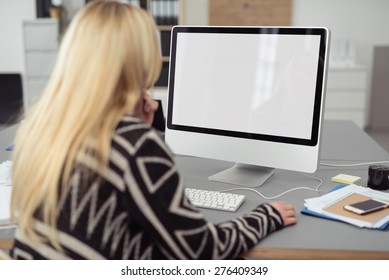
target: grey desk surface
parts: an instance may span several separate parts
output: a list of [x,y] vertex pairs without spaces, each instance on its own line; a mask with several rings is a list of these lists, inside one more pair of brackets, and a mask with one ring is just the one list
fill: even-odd
[[[253,250],[249,253],[247,257],[260,258],[283,258],[312,259],[331,258],[361,259],[380,258],[389,259],[389,233],[385,231],[362,229],[344,223],[331,221],[301,214],[305,198],[316,197],[318,193],[308,190],[296,190],[278,198],[291,203],[295,206],[298,223],[272,234],[266,238]],[[321,162],[338,164],[343,163],[353,163],[377,161],[389,161],[389,155],[363,131],[350,121],[325,121],[322,136]],[[187,186],[217,190],[223,190],[237,187],[230,185],[209,181],[207,177],[232,165],[231,163],[201,158],[178,156],[176,161]],[[317,187],[318,181],[304,176],[298,173],[284,170],[276,170],[275,174],[262,186],[258,190],[267,196],[273,196],[295,187],[303,186],[313,188]],[[338,184],[330,181],[330,178],[340,173],[344,173],[363,177],[359,185],[366,186],[368,165],[356,167],[326,167],[320,166],[317,172],[312,175],[323,180],[323,184],[320,189],[323,193],[327,192]],[[246,194],[246,200],[237,213],[232,213],[209,210],[201,210],[210,221],[217,223],[239,216],[253,208],[260,203],[269,201],[250,191],[240,190],[235,192]],[[10,152],[4,152],[3,146],[11,144],[16,126],[1,131],[0,145],[1,143],[0,161],[10,158]],[[0,231],[0,238],[12,238],[13,231]]]
[[[316,197],[318,193],[308,190],[296,190],[277,199],[292,203],[295,207],[298,223],[294,225],[272,234],[263,240],[253,252],[252,256],[256,257],[307,258],[389,258],[389,233],[385,231],[358,228],[344,223],[331,221],[301,214],[305,198]],[[339,164],[356,163],[376,161],[389,161],[389,154],[385,151],[363,131],[350,121],[325,121],[323,129],[321,156],[320,162]],[[233,188],[235,186],[208,181],[207,177],[233,164],[229,163],[190,157],[177,157],[178,165],[187,185],[216,190],[221,190]],[[295,172],[280,170],[276,170],[275,174],[262,186],[256,189],[268,197],[274,196],[292,188],[301,186],[315,188],[319,182]],[[324,194],[339,184],[329,181],[335,175],[342,173],[363,177],[359,184],[366,187],[367,179],[368,165],[356,167],[326,167],[320,166],[317,172],[311,175],[324,180],[320,189]],[[246,200],[237,213],[229,214],[220,211],[202,210],[212,222],[221,222],[242,214],[262,202],[269,202],[253,192],[240,190],[235,192],[246,194]]]
[[11,159],[11,152],[5,150],[6,148],[7,147],[13,144],[13,140],[17,129],[19,124],[15,124],[15,125],[8,126],[0,125],[0,162]]

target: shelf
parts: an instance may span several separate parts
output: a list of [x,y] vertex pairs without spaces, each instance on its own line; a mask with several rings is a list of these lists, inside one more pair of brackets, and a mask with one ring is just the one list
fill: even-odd
[[[168,73],[170,58],[170,33],[173,27],[183,22],[182,12],[184,0],[172,0],[168,1],[154,0],[133,0],[139,2],[140,6],[145,9],[154,17],[160,36],[160,43],[162,55],[162,61],[163,63],[161,73],[159,78],[155,85],[156,88],[166,88],[168,84]],[[163,24],[168,23],[170,24]]]
[[176,25],[162,25],[164,26],[159,25],[157,26],[158,30],[163,31],[171,31],[171,29]]

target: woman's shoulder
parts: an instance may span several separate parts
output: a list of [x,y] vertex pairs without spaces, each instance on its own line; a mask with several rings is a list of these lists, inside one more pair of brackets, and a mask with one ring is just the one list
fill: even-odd
[[126,146],[127,148],[131,147],[131,150],[138,149],[145,145],[156,145],[163,149],[167,148],[165,143],[163,137],[160,132],[146,124],[145,124],[138,118],[128,115],[122,118],[115,131],[113,138],[114,145],[117,144],[121,146]]
[[140,137],[145,137],[145,135],[151,134],[155,133],[154,129],[148,125],[144,123],[138,118],[130,115],[127,115],[122,118],[117,127],[115,131],[115,135],[119,135],[126,138],[127,139],[136,139]]

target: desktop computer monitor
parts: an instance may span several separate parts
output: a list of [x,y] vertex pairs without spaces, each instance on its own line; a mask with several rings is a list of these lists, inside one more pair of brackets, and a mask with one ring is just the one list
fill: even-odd
[[167,125],[165,133],[165,140],[176,154],[208,158],[237,163],[230,168],[212,176],[208,179],[246,186],[259,186],[273,174],[275,168],[313,173],[317,170],[319,160],[322,119],[326,84],[329,38],[329,30],[321,27],[231,27],[209,26],[177,26],[172,29],[168,93]]

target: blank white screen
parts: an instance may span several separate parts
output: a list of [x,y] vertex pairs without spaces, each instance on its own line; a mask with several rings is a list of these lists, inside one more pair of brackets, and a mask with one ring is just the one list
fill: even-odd
[[306,139],[311,138],[320,40],[320,35],[240,34],[187,33],[178,33],[175,65],[174,102],[172,118],[172,124],[214,129]]

